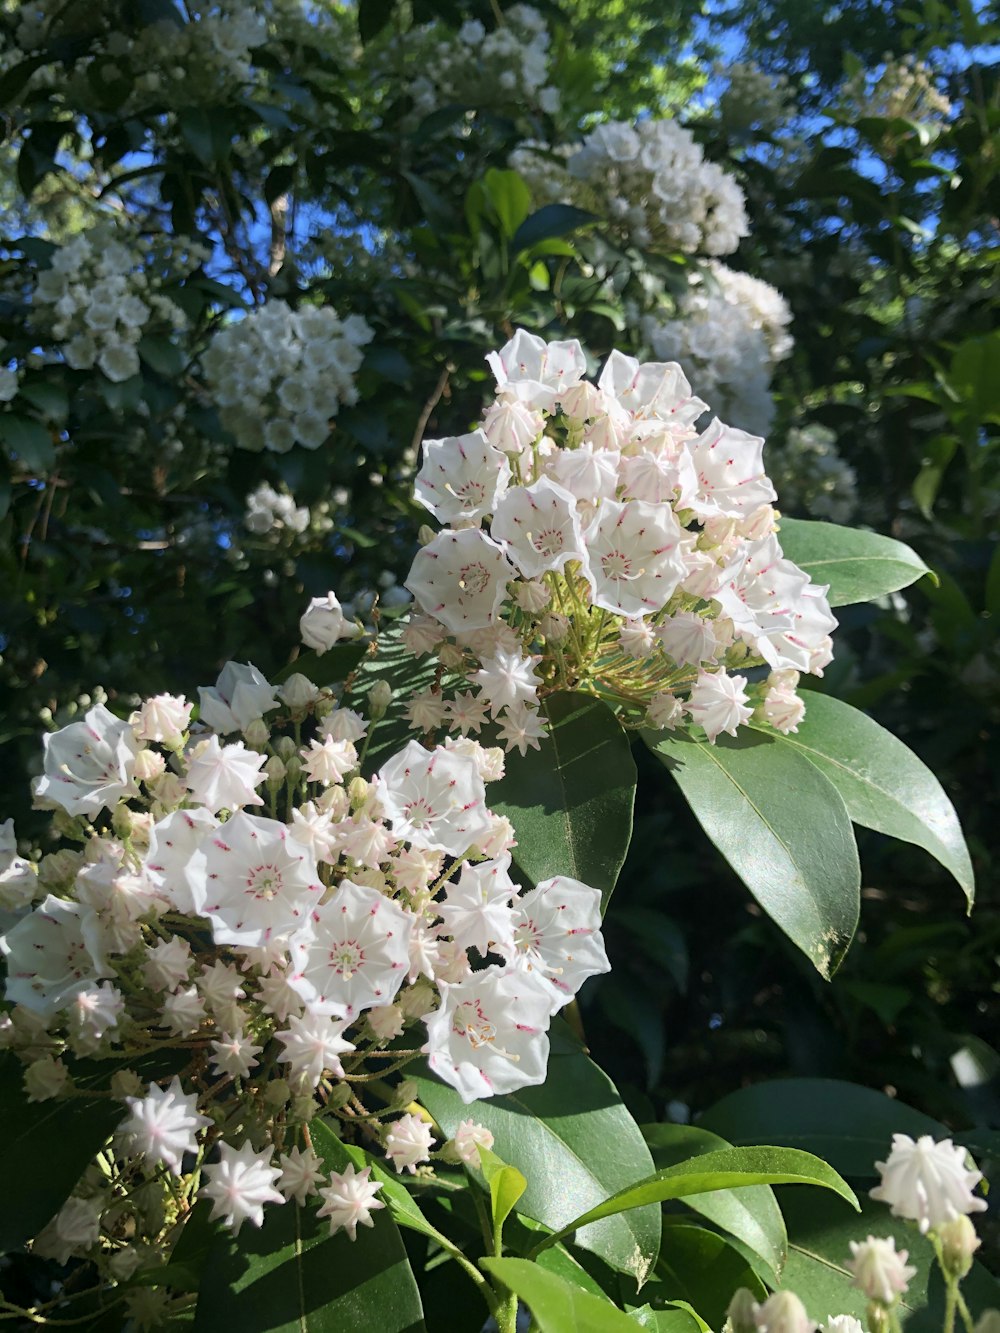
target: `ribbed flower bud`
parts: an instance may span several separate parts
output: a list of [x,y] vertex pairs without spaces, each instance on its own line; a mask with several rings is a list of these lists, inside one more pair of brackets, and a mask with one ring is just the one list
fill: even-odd
[[971,1269],[975,1252],[979,1249],[981,1242],[968,1216],[961,1215],[939,1226],[937,1232],[942,1248],[942,1260],[945,1271],[959,1280],[965,1279]]
[[282,760],[275,754],[267,762],[264,768],[267,784],[272,787],[277,787],[285,780],[286,774],[286,767]]
[[763,1304],[754,1307],[755,1326],[759,1333],[812,1333],[815,1327],[799,1297],[791,1291],[780,1291],[772,1294]]
[[740,1288],[735,1292],[727,1310],[727,1319],[732,1333],[756,1333],[755,1313],[757,1304],[751,1291],[745,1288]]
[[384,715],[392,700],[393,695],[392,688],[386,680],[380,680],[375,683],[368,692],[368,702],[372,721],[379,721]]
[[270,729],[263,718],[257,718],[250,722],[244,731],[244,737],[248,746],[258,751],[262,751],[266,746],[270,737]]
[[369,783],[363,778],[357,775],[350,783],[347,789],[348,796],[352,809],[360,809],[368,799],[369,791]]

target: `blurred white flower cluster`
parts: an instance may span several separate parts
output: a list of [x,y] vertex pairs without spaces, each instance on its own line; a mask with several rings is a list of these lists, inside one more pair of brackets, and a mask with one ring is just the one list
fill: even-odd
[[653,313],[642,318],[642,334],[658,358],[678,361],[711,403],[712,409],[739,427],[755,434],[768,435],[774,420],[774,404],[770,389],[773,366],[790,354],[794,344],[788,329],[792,316],[786,301],[772,285],[714,261],[705,273],[693,275],[688,291],[671,318],[665,319]]
[[311,530],[317,533],[329,532],[333,526],[333,520],[330,516],[330,504],[326,502],[320,503],[313,509],[307,506],[299,506],[291,494],[277,490],[265,481],[246,496],[246,510],[244,516],[244,524],[249,531],[258,536],[302,535]]
[[100,222],[53,251],[50,267],[39,273],[34,298],[34,320],[39,329],[59,341],[67,364],[74,369],[92,369],[95,365],[112,381],[119,382],[133,377],[141,369],[137,343],[151,333],[168,336],[186,328],[187,318],[177,304],[158,290],[167,278],[175,282],[203,262],[208,252],[196,244],[132,235],[111,222]]
[[[511,155],[510,165],[526,179],[537,203],[564,202],[586,208],[613,222],[627,240],[643,249],[719,256],[733,252],[749,230],[743,191],[733,177],[705,157],[690,131],[674,120],[644,120],[636,123],[606,122],[589,133],[576,151],[550,150],[539,144],[526,144]],[[560,165],[559,158],[566,157],[565,169]]]
[[818,423],[802,427],[792,427],[783,443],[772,446],[769,457],[771,469],[785,511],[839,523],[847,523],[856,515],[858,499],[855,470],[838,454],[836,433]]
[[755,129],[772,136],[788,119],[794,110],[788,76],[763,71],[754,61],[737,61],[728,66],[717,67],[715,73],[728,81],[719,99],[719,117],[726,130],[739,132]]
[[223,424],[241,448],[285,453],[297,444],[309,449],[319,448],[329,436],[330,422],[342,404],[350,405],[358,401],[354,378],[363,360],[362,348],[372,339],[373,331],[360,315],[340,319],[333,307],[292,309],[284,300],[272,300],[226,325],[215,335],[202,358],[203,368]]
[[[432,1130],[416,1115],[397,1115],[414,1097],[404,1082],[397,1100],[385,1084],[418,1054],[468,1102],[544,1081],[550,1021],[589,976],[609,970],[601,938],[599,891],[560,875],[523,894],[511,876],[512,825],[487,807],[486,784],[503,776],[503,754],[463,738],[429,750],[412,740],[366,781],[360,765],[392,695],[383,681],[369,692],[368,720],[299,673],[275,687],[253,666],[229,663],[213,686],[200,689],[199,722],[192,725],[192,702],[167,694],[145,699],[127,721],[97,703],[81,719],[45,737],[44,771],[34,790],[62,844],[34,864],[18,855],[10,822],[0,829],[0,901],[9,1008],[0,1018],[0,1044],[22,1060],[28,1101],[97,1096],[119,1100],[122,1117],[99,1163],[33,1244],[36,1252],[59,1259],[90,1256],[112,1276],[160,1260],[169,1222],[201,1195],[232,1230],[262,1222],[264,1206],[315,1199],[333,1231],[369,1224],[379,1153],[358,1173],[329,1172],[313,1149],[309,1125],[322,1116],[349,1142],[357,1124],[397,1170],[413,1171],[431,1158]],[[310,602],[302,632],[318,652],[355,633],[332,594]],[[459,1155],[489,1141],[485,1131],[466,1124]],[[99,1082],[81,1060],[112,1060]],[[368,1094],[372,1076],[381,1080],[374,1104]]]
[[[618,707],[624,719],[659,729],[694,724],[711,742],[758,717],[784,732],[796,730],[805,708],[796,691],[800,673],[820,674],[832,657],[831,631],[837,626],[822,588],[783,555],[777,533],[774,489],[763,468],[763,440],[714,419],[700,432],[694,426],[706,410],[677,364],[643,364],[614,350],[595,385],[584,378],[585,359],[579,342],[547,342],[521,330],[501,351],[489,355],[498,391],[478,431],[425,443],[414,495],[445,527],[435,535],[428,530],[406,581],[420,611],[404,632],[413,653],[436,653],[445,667],[466,677],[471,691],[448,698],[436,688],[413,697],[408,712],[415,727],[428,734],[443,726],[467,736],[494,716],[508,749],[538,748],[546,727],[538,704],[551,689],[590,689]],[[741,669],[767,665],[768,678],[752,685]]]
[[926,124],[948,119],[953,107],[947,96],[938,89],[933,72],[927,64],[911,53],[897,59],[887,53],[879,73],[861,68],[851,75],[842,86],[839,96],[840,110],[852,119],[870,118],[905,119]]
[[504,11],[502,25],[488,29],[477,18],[466,21],[457,32],[438,22],[416,26],[394,41],[384,73],[420,71],[405,84],[417,115],[423,117],[440,108],[453,105],[471,109],[486,106],[534,107],[551,115],[559,109],[559,92],[549,81],[550,36],[544,18],[533,6],[517,3]]

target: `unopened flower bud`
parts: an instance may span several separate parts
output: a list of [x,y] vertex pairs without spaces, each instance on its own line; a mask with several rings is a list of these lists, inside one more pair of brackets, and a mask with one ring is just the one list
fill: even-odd
[[437,656],[440,663],[447,669],[456,671],[461,670],[465,660],[464,652],[458,645],[444,642],[438,650]]
[[140,1097],[146,1092],[146,1087],[142,1080],[133,1070],[123,1069],[116,1072],[110,1079],[110,1091],[116,1100],[124,1101],[128,1097]]
[[49,1057],[44,1057],[31,1063],[26,1070],[24,1076],[24,1088],[29,1102],[40,1102],[49,1100],[58,1096],[67,1090],[71,1083],[68,1071],[60,1060]]
[[346,791],[341,786],[332,786],[323,791],[316,801],[317,808],[321,813],[329,813],[334,823],[338,823],[347,817],[350,807],[349,797]]
[[350,1100],[352,1094],[350,1085],[345,1082],[340,1082],[333,1087],[327,1100],[327,1107],[333,1109],[339,1109],[346,1105]]
[[790,1291],[779,1291],[774,1293],[761,1305],[755,1305],[753,1316],[758,1333],[813,1333],[815,1326],[798,1296]]
[[265,1105],[273,1109],[279,1109],[288,1103],[291,1094],[288,1082],[284,1079],[271,1079],[265,1086],[263,1097]]
[[568,618],[558,614],[550,613],[543,617],[539,624],[539,631],[548,642],[555,643],[562,642],[568,635],[570,626]]
[[551,602],[551,593],[544,583],[535,580],[517,582],[514,586],[514,598],[520,608],[532,615],[545,609]]
[[413,1079],[405,1079],[396,1087],[393,1102],[393,1106],[404,1108],[408,1106],[417,1099],[419,1092],[418,1086]]
[[286,767],[282,760],[275,754],[267,762],[264,768],[267,784],[272,787],[277,787],[285,780],[286,774]]
[[990,1309],[983,1312],[974,1326],[974,1333],[1000,1333],[1000,1311],[994,1309]]
[[44,886],[53,886],[71,882],[84,863],[84,858],[81,853],[66,849],[43,856],[39,863],[38,874],[39,882]]
[[352,779],[347,789],[348,798],[352,809],[357,810],[364,806],[368,799],[369,793],[369,783],[363,778],[359,776]]
[[112,817],[112,825],[115,832],[123,839],[130,839],[133,825],[133,811],[125,805],[120,805],[114,809]]
[[279,757],[286,761],[298,753],[298,747],[294,739],[288,736],[282,736],[277,741],[274,748]]
[[917,1270],[906,1263],[908,1251],[896,1251],[894,1238],[876,1238],[869,1235],[864,1242],[850,1241],[851,1257],[844,1266],[853,1274],[853,1285],[872,1301],[878,1301],[887,1306],[894,1304],[897,1297],[906,1293],[910,1279],[915,1275]]
[[407,1018],[421,1018],[431,1011],[434,1004],[435,992],[429,983],[421,979],[414,984],[404,989],[398,996],[398,1002]]
[[278,688],[279,696],[293,714],[306,712],[318,697],[319,692],[317,688],[307,677],[300,673],[295,673]]
[[421,547],[426,546],[435,539],[437,533],[427,524],[419,526],[417,537],[418,542]]
[[288,780],[292,782],[296,782],[300,776],[302,771],[302,762],[298,755],[293,755],[285,762],[285,770]]
[[260,752],[266,747],[270,737],[270,729],[262,717],[251,721],[244,731],[244,737],[248,746]]
[[142,1264],[142,1253],[136,1246],[127,1246],[115,1253],[108,1262],[108,1270],[111,1276],[120,1282],[128,1281]]
[[135,759],[134,774],[138,780],[148,782],[160,777],[165,771],[165,760],[159,752],[151,749],[143,749],[138,752]]
[[751,1291],[745,1288],[740,1288],[735,1292],[727,1310],[727,1319],[732,1333],[756,1333],[755,1313],[757,1304]]
[[392,700],[393,695],[392,688],[386,680],[380,680],[375,683],[368,692],[368,700],[370,713],[373,721],[378,721],[384,716]]
[[965,1215],[960,1215],[938,1227],[937,1232],[942,1248],[942,1261],[945,1272],[960,1280],[964,1279],[971,1269],[975,1252],[979,1249],[981,1242],[969,1217]]

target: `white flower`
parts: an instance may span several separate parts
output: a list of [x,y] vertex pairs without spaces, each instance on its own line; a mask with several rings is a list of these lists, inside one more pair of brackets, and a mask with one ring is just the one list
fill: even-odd
[[546,980],[552,988],[554,1009],[569,1002],[587,978],[610,970],[601,932],[601,892],[570,877],[560,876],[541,881],[535,888],[514,902],[514,949],[508,957],[515,967],[526,970]]
[[537,697],[537,688],[541,681],[534,671],[535,666],[542,660],[540,656],[524,656],[520,651],[508,652],[499,647],[494,655],[484,660],[481,668],[469,678],[480,687],[480,694],[494,713],[520,701],[533,704]]
[[315,1088],[327,1071],[342,1079],[345,1073],[339,1056],[356,1048],[342,1036],[347,1021],[318,1011],[315,1007],[308,1005],[303,1016],[293,1015],[289,1018],[289,1027],[286,1031],[276,1032],[275,1036],[284,1045],[284,1052],[279,1058],[280,1062],[290,1065],[294,1075],[307,1081]]
[[493,446],[481,429],[466,435],[423,441],[423,463],[414,483],[414,497],[445,526],[455,522],[477,520],[492,513],[498,500],[506,490],[511,478],[510,466],[504,454]]
[[319,729],[321,735],[339,741],[348,741],[355,743],[363,738],[367,731],[367,725],[361,715],[352,709],[342,707],[334,709],[320,720]]
[[548,342],[519,328],[499,352],[488,353],[486,359],[493,373],[501,396],[515,399],[534,409],[552,409],[563,393],[579,381],[586,371],[586,361],[579,341]]
[[438,982],[442,997],[441,1007],[425,1018],[428,1036],[426,1047],[430,1069],[457,1090],[465,1103],[545,1081],[549,1047],[547,1032],[553,1007],[552,990],[547,981],[525,971],[507,971],[491,966],[456,984]]
[[829,1316],[822,1326],[823,1333],[865,1333],[863,1326],[856,1318],[850,1315]]
[[486,412],[482,429],[490,443],[507,454],[518,455],[536,440],[544,428],[544,418],[537,412],[515,399],[500,399],[493,403]]
[[[491,524],[493,538],[505,541],[508,554],[526,578],[533,579],[547,571],[561,571],[569,560],[586,561],[586,551],[574,494],[546,476],[529,486],[510,488],[496,507]],[[531,609],[536,610],[547,604],[551,596],[545,588],[545,600]]]
[[178,748],[183,734],[188,728],[193,705],[182,697],[163,694],[145,700],[139,711],[135,731],[140,740],[167,744],[171,748]]
[[195,985],[179,990],[167,996],[162,1003],[162,1013],[163,1023],[174,1037],[185,1037],[191,1035],[198,1030],[206,1015],[205,1005]]
[[962,1215],[986,1210],[986,1201],[972,1192],[982,1177],[981,1171],[966,1168],[966,1150],[947,1139],[936,1143],[930,1135],[920,1136],[916,1141],[904,1134],[894,1134],[888,1161],[875,1163],[881,1175],[881,1184],[871,1191],[871,1198],[890,1204],[892,1214],[916,1222],[922,1235]]
[[774,1292],[763,1304],[754,1305],[754,1319],[758,1333],[813,1333],[815,1326],[798,1296],[789,1291]]
[[455,531],[444,529],[417,553],[405,584],[423,611],[433,616],[454,633],[485,628],[494,623],[506,594],[506,585],[515,572],[503,549],[478,528]]
[[237,1235],[246,1220],[259,1228],[263,1223],[263,1207],[265,1203],[285,1203],[284,1196],[274,1187],[282,1171],[270,1164],[270,1146],[260,1153],[256,1153],[248,1141],[238,1150],[222,1141],[219,1145],[220,1160],[202,1169],[209,1182],[199,1190],[199,1196],[210,1199],[213,1205],[209,1220],[220,1218]]
[[334,740],[330,735],[323,740],[312,739],[308,748],[301,751],[303,769],[310,781],[328,785],[341,782],[345,776],[357,766],[358,755],[353,743],[348,740]]
[[29,905],[33,899],[38,887],[38,877],[35,869],[30,862],[18,856],[13,820],[9,819],[0,824],[0,911],[17,912]]
[[763,468],[763,439],[748,434],[713,419],[708,428],[689,446],[698,476],[699,496],[690,503],[702,518],[725,515],[742,518],[776,499],[776,493]]
[[292,1013],[299,1014],[303,1006],[302,998],[290,985],[287,973],[273,968],[269,974],[260,978],[258,985],[258,996],[265,1012],[273,1014],[279,1022],[285,1022]]
[[491,1130],[469,1118],[460,1122],[455,1132],[453,1143],[455,1152],[461,1161],[471,1167],[480,1168],[481,1164],[478,1148],[492,1149],[494,1145],[494,1137]]
[[729,676],[725,671],[711,672],[701,671],[689,697],[688,710],[694,721],[704,728],[709,740],[714,743],[721,732],[735,736],[740,725],[748,721],[753,714],[744,688],[747,683],[746,677],[738,675]]
[[700,665],[715,659],[717,646],[712,621],[692,612],[680,611],[656,627],[655,634],[661,645],[677,665]]
[[192,855],[208,830],[218,827],[219,822],[211,812],[203,807],[175,810],[152,826],[144,867],[148,880],[163,894],[178,911],[186,914],[193,913],[195,909],[185,871]]
[[662,730],[674,730],[683,718],[684,708],[682,701],[669,691],[659,691],[650,699],[646,716],[646,724],[653,729]]
[[646,615],[663,607],[684,578],[686,571],[680,548],[682,532],[669,505],[650,505],[642,500],[624,502],[604,501],[585,535],[590,565],[582,571],[591,587],[594,604],[604,609],[630,617]]
[[75,1040],[96,1044],[110,1031],[117,1027],[125,1009],[123,996],[115,986],[106,981],[96,984],[92,984],[77,992],[69,1006],[70,1025]]
[[871,1300],[878,1300],[890,1306],[898,1296],[906,1293],[910,1279],[916,1275],[917,1269],[907,1265],[908,1251],[896,1251],[894,1238],[876,1238],[870,1235],[864,1242],[850,1241],[851,1257],[844,1265],[853,1275],[853,1285]]
[[83,1255],[95,1245],[100,1238],[102,1203],[97,1199],[70,1198],[36,1238],[32,1247],[34,1252],[45,1257],[51,1257],[63,1265],[73,1257]]
[[547,721],[536,711],[523,702],[518,702],[506,708],[498,734],[498,739],[503,740],[507,754],[516,748],[523,757],[529,748],[540,750],[540,742],[547,734]]
[[343,1173],[331,1172],[329,1176],[329,1185],[318,1190],[324,1201],[316,1216],[329,1219],[331,1237],[343,1229],[352,1241],[356,1240],[356,1229],[358,1225],[373,1227],[372,1213],[387,1206],[375,1197],[382,1185],[370,1180],[371,1167],[366,1167],[358,1173],[353,1164],[348,1164]]
[[134,794],[133,772],[138,745],[131,727],[117,718],[102,704],[97,704],[86,713],[83,721],[70,725],[44,737],[44,774],[37,784],[36,795],[62,807],[71,814],[97,815],[102,809],[112,809],[122,796]]
[[450,883],[443,901],[434,907],[443,922],[442,933],[449,935],[461,949],[475,948],[484,957],[492,950],[506,957],[514,952],[513,915],[510,901],[518,889],[508,874],[512,858],[508,854],[496,860],[482,862],[476,865],[463,864],[458,884]]
[[129,1097],[125,1099],[130,1112],[118,1130],[129,1152],[142,1154],[150,1167],[162,1162],[175,1176],[180,1176],[183,1155],[197,1151],[197,1132],[212,1122],[197,1110],[197,1096],[183,1092],[179,1078],[175,1076],[165,1090],[152,1083],[144,1097]]
[[257,1067],[259,1063],[254,1057],[260,1054],[263,1048],[257,1045],[239,1030],[233,1035],[224,1032],[221,1039],[214,1039],[210,1042],[214,1053],[209,1062],[214,1071],[220,1074],[228,1074],[242,1078],[248,1077],[252,1068]]
[[298,931],[324,892],[311,850],[292,835],[287,825],[275,820],[249,815],[241,811],[205,838],[189,863],[188,876],[197,913],[211,920],[215,942],[245,948],[258,947]]
[[377,776],[380,801],[395,838],[409,842],[416,847],[461,856],[489,831],[484,782],[474,760],[442,747],[429,751],[412,740],[406,747],[384,765]]
[[307,1147],[304,1152],[295,1145],[290,1152],[281,1154],[279,1158],[281,1173],[278,1186],[287,1202],[295,1199],[300,1205],[305,1205],[309,1197],[319,1192],[319,1185],[323,1178],[320,1159],[311,1147]]
[[275,689],[253,665],[228,662],[213,687],[199,687],[200,719],[206,726],[223,735],[244,730],[252,722],[278,706]]
[[8,999],[35,1013],[48,1017],[70,1004],[75,996],[88,988],[100,977],[109,975],[100,942],[100,933],[96,915],[79,904],[48,895],[41,904],[0,937],[0,950],[6,958],[7,975],[5,993]]
[[263,801],[253,789],[265,781],[265,774],[260,771],[266,760],[266,756],[248,749],[240,742],[221,746],[217,737],[213,735],[196,747],[189,762],[185,785],[196,801],[214,813],[224,809],[236,810],[245,805],[263,805]]
[[172,936],[168,939],[160,939],[148,952],[143,967],[143,976],[146,984],[155,990],[172,990],[188,978],[192,961],[191,947],[187,940],[178,936]]
[[404,1169],[414,1174],[418,1164],[428,1160],[433,1140],[433,1132],[430,1125],[417,1114],[405,1114],[391,1124],[385,1140],[385,1150],[387,1158],[393,1162],[397,1171],[401,1173]]
[[54,1059],[49,1055],[33,1061],[26,1069],[24,1075],[24,1087],[29,1103],[42,1102],[59,1096],[66,1087],[70,1079],[69,1072],[61,1060]]
[[300,634],[304,643],[321,655],[341,639],[356,637],[358,631],[356,625],[345,617],[340,602],[332,591],[324,597],[313,597],[299,621]]
[[362,1010],[391,1003],[407,974],[410,937],[413,926],[413,915],[377,891],[345,879],[326,902],[312,910],[309,934],[291,941],[292,969],[288,983],[310,1004],[324,1011],[338,1013],[352,1019]]

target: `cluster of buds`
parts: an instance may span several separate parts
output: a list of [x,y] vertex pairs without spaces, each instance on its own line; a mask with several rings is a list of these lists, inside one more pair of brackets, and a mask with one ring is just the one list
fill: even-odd
[[[465,738],[429,750],[412,740],[369,779],[360,776],[366,748],[385,711],[384,687],[372,701],[369,720],[299,674],[275,687],[253,665],[228,664],[198,704],[168,694],[149,699],[126,721],[98,703],[82,719],[45,737],[44,771],[34,792],[64,844],[35,864],[18,855],[10,824],[0,829],[0,887],[8,1010],[0,1019],[0,1043],[22,1060],[28,1100],[99,1096],[122,1102],[121,1123],[80,1188],[34,1242],[38,1253],[116,1262],[111,1275],[164,1250],[170,1230],[200,1194],[232,1230],[262,1221],[265,1205],[322,1200],[321,1215],[350,1235],[380,1204],[368,1171],[323,1172],[309,1127],[321,1115],[343,1139],[411,1173],[431,1159],[432,1129],[410,1106],[415,1092],[401,1072],[419,1055],[468,1102],[545,1080],[550,1022],[588,976],[609,970],[600,932],[600,893],[574,879],[557,876],[524,893],[511,876],[512,825],[487,807],[486,784],[503,775],[503,754]],[[303,631],[318,651],[353,632],[332,596],[313,600],[303,619]],[[471,1162],[486,1133],[470,1122],[449,1152]],[[109,1060],[107,1082],[79,1078],[77,1060]]]
[[[662,729],[690,723],[712,742],[756,717],[785,733],[796,729],[805,709],[795,690],[801,673],[820,674],[832,658],[831,631],[837,626],[822,588],[783,555],[777,533],[776,493],[763,468],[763,440],[713,420],[700,432],[695,424],[707,410],[675,363],[645,364],[613,351],[596,383],[584,379],[586,361],[578,341],[550,343],[522,331],[489,359],[498,392],[479,429],[465,435],[425,441],[415,497],[446,527],[426,535],[405,582],[419,611],[406,630],[406,645],[416,654],[437,653],[444,668],[464,675],[475,690],[446,699],[437,688],[413,699],[413,724],[426,733],[443,725],[466,736],[493,716],[508,749],[538,748],[545,727],[537,706],[547,692],[568,689],[592,692],[615,706],[625,723]],[[745,671],[764,667],[753,684]]]

